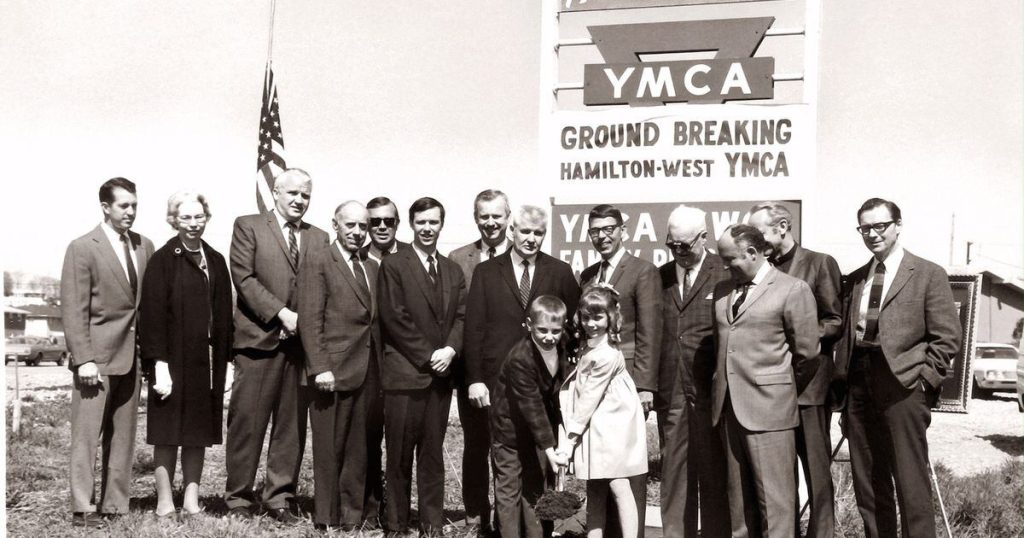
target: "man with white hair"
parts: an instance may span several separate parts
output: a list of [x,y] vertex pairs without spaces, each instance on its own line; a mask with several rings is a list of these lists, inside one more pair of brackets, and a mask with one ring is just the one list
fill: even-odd
[[[494,385],[501,364],[514,344],[526,334],[524,326],[528,306],[535,296],[552,295],[562,300],[568,307],[567,317],[572,320],[580,295],[580,289],[569,265],[541,252],[540,248],[547,231],[547,212],[540,207],[525,205],[515,212],[511,226],[513,247],[505,253],[476,266],[467,300],[463,354],[465,369],[464,377],[465,389],[472,406],[483,409],[490,405],[490,390]],[[467,456],[475,451],[487,453],[490,445],[489,427],[485,423],[475,430],[482,432],[478,437],[465,437],[465,451]]]
[[718,432],[711,424],[711,380],[715,366],[713,295],[715,285],[730,278],[720,258],[707,250],[707,228],[705,211],[680,204],[669,216],[666,244],[674,259],[660,267],[662,288],[663,330],[656,406],[661,435],[662,461],[661,511],[665,536],[696,538],[700,509],[701,537],[721,537],[730,535],[724,458]]

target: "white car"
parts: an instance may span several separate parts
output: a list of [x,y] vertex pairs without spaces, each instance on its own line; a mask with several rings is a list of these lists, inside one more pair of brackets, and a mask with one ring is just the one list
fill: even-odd
[[973,396],[981,398],[989,397],[994,391],[1007,391],[1012,392],[1017,389],[1018,376],[1017,372],[1018,352],[1016,348],[1010,345],[991,343],[982,343],[976,345],[975,357],[972,363],[973,375]]
[[1018,408],[1019,412],[1024,412],[1024,353],[1020,353],[1017,363],[1017,380],[1016,387]]

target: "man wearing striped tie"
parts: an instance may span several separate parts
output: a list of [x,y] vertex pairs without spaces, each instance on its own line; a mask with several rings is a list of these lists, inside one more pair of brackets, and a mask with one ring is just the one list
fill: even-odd
[[[541,252],[540,248],[547,231],[547,211],[537,206],[522,206],[514,215],[511,227],[512,249],[501,255],[479,264],[474,271],[467,300],[463,358],[466,391],[471,405],[481,410],[490,406],[490,393],[501,365],[513,345],[527,333],[524,325],[528,304],[538,295],[552,295],[562,300],[568,308],[567,319],[572,319],[579,301],[580,289],[569,265]],[[484,433],[474,438],[466,437],[466,452],[477,451],[487,454],[490,444],[489,430],[486,423],[479,428]]]
[[952,360],[961,345],[962,333],[947,274],[941,267],[905,251],[898,241],[902,226],[901,211],[894,202],[872,197],[859,208],[857,230],[873,256],[869,262],[848,276],[843,295],[845,329],[836,348],[836,379],[848,386],[845,432],[849,440],[854,489],[866,537],[897,536],[897,497],[903,537],[936,537],[928,468],[927,429],[930,423],[930,409],[935,405]]

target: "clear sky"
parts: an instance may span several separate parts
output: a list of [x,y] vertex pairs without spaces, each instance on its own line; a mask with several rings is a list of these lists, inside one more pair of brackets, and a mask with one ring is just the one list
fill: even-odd
[[[94,227],[101,217],[95,191],[103,180],[121,174],[139,183],[140,211],[135,228],[161,245],[173,233],[163,220],[167,196],[185,187],[207,193],[214,213],[206,240],[226,254],[233,217],[254,210],[255,149],[270,0],[208,2],[0,0],[0,97],[5,105],[0,137],[4,158],[3,268],[58,275],[66,243]],[[326,229],[333,209],[340,201],[389,195],[403,208],[418,196],[433,195],[448,206],[449,219],[442,237],[442,251],[475,239],[470,203],[477,190],[497,186],[510,194],[514,202],[547,200],[532,180],[537,170],[540,7],[531,2],[326,2],[279,0],[273,50],[288,163],[308,169],[315,179],[310,221]],[[891,197],[904,208],[904,245],[942,264],[949,263],[950,216],[956,212],[956,262],[963,262],[965,240],[976,241],[985,256],[1021,267],[1022,221],[1022,97],[1024,93],[1022,5],[1012,0],[976,3],[904,1],[868,9],[856,2],[824,2],[821,36],[817,191],[812,206],[818,249],[833,252],[847,272],[868,257],[853,229],[855,208],[868,196]],[[403,222],[402,240],[411,237]]]

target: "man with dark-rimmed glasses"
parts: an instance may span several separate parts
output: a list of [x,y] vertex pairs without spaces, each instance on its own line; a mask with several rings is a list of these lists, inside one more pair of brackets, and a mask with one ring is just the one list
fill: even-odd
[[730,278],[722,260],[705,248],[707,241],[706,215],[701,209],[681,205],[670,213],[665,244],[674,259],[659,268],[662,285],[663,327],[658,389],[655,404],[658,415],[662,462],[661,507],[664,536],[697,537],[699,508],[702,537],[728,537],[730,533],[724,457],[719,436],[711,422],[711,380],[715,367],[713,292],[717,283]]

